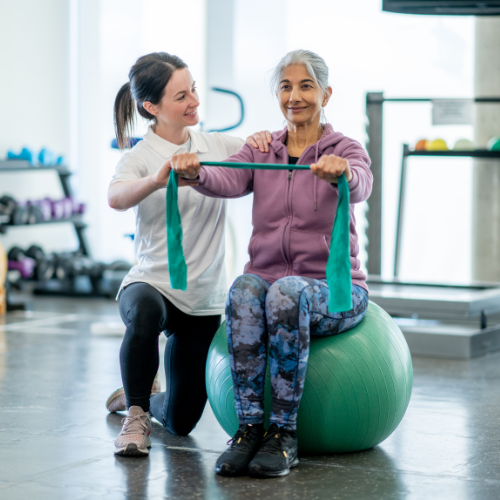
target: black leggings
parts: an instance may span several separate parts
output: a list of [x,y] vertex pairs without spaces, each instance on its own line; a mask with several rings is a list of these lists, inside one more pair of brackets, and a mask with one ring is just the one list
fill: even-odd
[[[208,350],[211,342],[221,322],[221,316],[191,316],[181,311],[152,286],[146,283],[132,283],[122,290],[119,297],[120,314],[126,326],[126,331],[120,352],[121,373],[128,406],[139,406],[148,411],[172,433],[186,436],[194,428],[201,417],[207,398],[205,383],[205,369]],[[152,385],[159,366],[159,354],[158,337],[163,330],[168,339],[164,355],[164,361],[166,377],[166,391],[150,397]]]

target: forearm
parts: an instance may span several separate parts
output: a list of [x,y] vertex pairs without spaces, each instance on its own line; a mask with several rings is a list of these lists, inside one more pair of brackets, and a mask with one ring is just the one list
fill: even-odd
[[155,182],[155,181],[152,175],[140,179],[136,179],[128,181],[122,181],[111,184],[108,190],[108,203],[111,208],[118,210],[125,210],[137,205],[151,194],[164,186]]

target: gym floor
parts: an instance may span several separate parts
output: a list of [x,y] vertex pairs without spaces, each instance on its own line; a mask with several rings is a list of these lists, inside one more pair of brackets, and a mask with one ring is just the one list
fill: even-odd
[[219,426],[208,406],[200,423],[189,437],[173,436],[155,422],[153,428],[153,445],[149,458],[114,457],[112,443],[120,429],[123,415],[107,413],[104,404],[108,395],[121,385],[118,364],[121,324],[115,302],[110,300],[36,298],[33,312],[13,312],[0,320],[0,497],[7,499],[137,499],[156,498],[189,499],[384,499],[498,499],[500,488],[500,353],[468,361],[414,358],[414,388],[409,408],[399,428],[383,444],[365,452],[342,455],[302,457],[300,465],[283,479],[258,480],[244,477],[234,479],[215,476],[213,472],[215,462],[229,438]]

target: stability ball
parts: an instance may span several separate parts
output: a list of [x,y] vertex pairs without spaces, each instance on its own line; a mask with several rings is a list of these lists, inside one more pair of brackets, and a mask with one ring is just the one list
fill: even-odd
[[[382,442],[394,431],[401,421],[409,404],[413,379],[412,364],[408,346],[400,329],[386,312],[374,303],[370,302],[365,316],[359,325],[345,333],[328,337],[312,337],[304,390],[298,415],[297,428],[299,451],[309,453],[328,453],[351,452],[368,449]],[[238,427],[226,335],[225,322],[217,332],[209,350],[206,368],[206,383],[208,398],[212,409],[219,423],[230,436],[234,435]],[[271,399],[269,372],[268,365],[265,392],[266,425],[268,421]]]

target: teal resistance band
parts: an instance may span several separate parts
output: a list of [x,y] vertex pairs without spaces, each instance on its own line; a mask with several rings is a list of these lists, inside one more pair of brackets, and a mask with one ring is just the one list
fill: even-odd
[[[350,223],[349,202],[349,188],[345,175],[341,175],[338,180],[338,204],[330,244],[330,252],[326,268],[326,274],[329,291],[329,301],[328,308],[330,312],[345,312],[352,309],[352,290],[351,277],[349,227]],[[182,241],[182,227],[178,204],[178,174],[172,170],[167,188],[167,245],[170,279],[172,288],[186,290],[187,286],[187,268],[183,252]],[[245,169],[294,170],[310,170],[310,165],[263,164],[219,162],[200,162],[204,166],[216,166]]]

